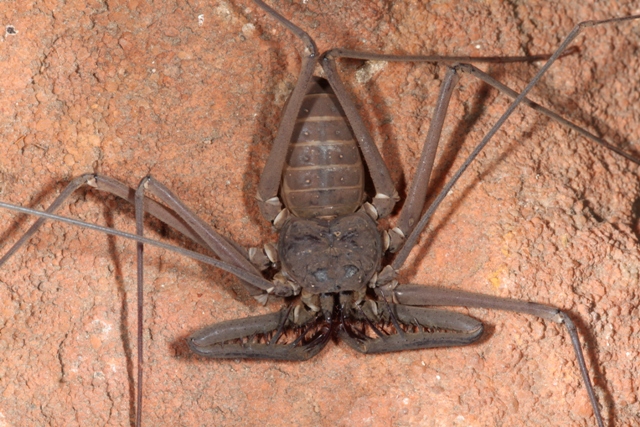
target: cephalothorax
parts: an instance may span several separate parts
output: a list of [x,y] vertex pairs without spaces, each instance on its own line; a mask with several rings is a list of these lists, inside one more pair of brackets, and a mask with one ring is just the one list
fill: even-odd
[[[47,211],[52,213],[77,187],[87,184],[127,199],[136,205],[138,235],[142,235],[142,213],[150,213],[215,253],[219,260],[201,256],[197,258],[235,274],[258,301],[266,302],[269,297],[287,298],[288,306],[275,313],[214,324],[191,335],[187,344],[198,355],[215,358],[248,358],[302,361],[315,355],[335,336],[359,352],[372,353],[465,345],[477,341],[483,333],[482,323],[464,314],[430,308],[434,306],[478,307],[520,312],[566,325],[597,422],[604,426],[573,323],[565,313],[552,306],[434,287],[398,283],[396,277],[430,218],[451,187],[520,102],[526,104],[633,161],[640,162],[524,97],[583,27],[602,24],[607,21],[580,23],[520,96],[465,61],[506,62],[539,60],[543,58],[476,58],[379,55],[335,49],[320,56],[310,36],[261,1],[254,1],[302,40],[305,46],[299,79],[287,103],[279,130],[261,178],[257,198],[262,214],[280,232],[277,244],[247,251],[215,231],[180,202],[171,191],[151,177],[144,178],[136,192],[107,176],[88,174],[75,179]],[[335,62],[339,57],[394,61],[438,62],[452,64],[445,76],[418,167],[395,228],[380,231],[377,220],[390,214],[399,198],[385,164],[336,71]],[[424,213],[427,189],[451,93],[462,73],[472,74],[516,100]],[[0,265],[42,225],[41,218],[0,261]],[[324,78],[312,76],[318,64],[323,68]],[[141,246],[140,242],[139,287],[142,283]],[[146,197],[144,192],[151,192],[161,203]],[[158,244],[139,237],[129,236],[147,244]]]

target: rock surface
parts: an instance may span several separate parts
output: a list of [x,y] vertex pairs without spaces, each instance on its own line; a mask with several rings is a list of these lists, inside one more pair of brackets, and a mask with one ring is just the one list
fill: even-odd
[[[148,172],[168,186],[205,220],[244,247],[259,246],[276,238],[261,218],[253,196],[286,100],[299,70],[298,44],[289,33],[249,1],[43,1],[0,4],[4,36],[0,36],[0,200],[41,209],[47,207],[73,176],[96,171],[135,186]],[[314,359],[303,363],[204,360],[189,353],[184,340],[194,330],[214,322],[278,310],[278,302],[262,307],[248,297],[235,278],[169,252],[146,248],[145,425],[304,426],[592,426],[596,424],[564,328],[524,315],[475,309],[465,310],[488,324],[486,338],[469,348],[419,351],[377,356],[358,355],[342,343],[332,344]],[[446,199],[401,273],[401,281],[437,285],[551,304],[567,310],[579,327],[589,367],[610,426],[638,425],[640,383],[638,202],[640,191],[640,168],[524,108],[518,109]],[[135,244],[69,226],[50,222],[0,272],[0,426],[127,426],[133,420],[135,380]],[[551,52],[577,22],[640,12],[591,1],[530,2],[514,5],[504,2],[420,2],[313,0],[275,3],[276,8],[313,36],[321,50],[336,46],[392,53],[476,55],[519,55]],[[534,98],[618,144],[631,141],[640,152],[639,61],[640,21],[593,29],[578,38],[579,52],[562,59],[534,90]],[[403,196],[413,174],[445,69],[432,66],[344,61],[344,76]],[[505,97],[464,76],[452,100],[431,188],[437,192],[509,104]],[[61,214],[133,231],[133,211],[124,201],[84,189],[74,194]],[[481,66],[511,87],[522,89],[541,64]],[[2,210],[0,214],[0,250],[4,253],[32,221]],[[195,247],[152,220],[146,234]]]

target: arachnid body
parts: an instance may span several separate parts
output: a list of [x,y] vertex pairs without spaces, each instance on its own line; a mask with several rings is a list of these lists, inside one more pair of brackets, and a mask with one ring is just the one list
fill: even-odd
[[[140,21],[152,23],[150,35],[132,31],[140,22],[100,8],[73,18],[89,33],[77,38],[72,30],[48,39],[50,53],[42,62],[25,103],[35,109],[33,123],[24,118],[19,102],[11,134],[3,135],[7,164],[19,158],[21,168],[9,172],[3,164],[2,199],[24,204],[23,186],[28,187],[30,204],[46,206],[55,183],[85,171],[94,161],[100,172],[128,182],[150,171],[219,231],[248,247],[275,240],[260,217],[253,197],[281,106],[297,72],[297,51],[283,49],[291,37],[254,8],[222,3],[198,12],[186,6],[168,13],[138,5]],[[207,362],[189,356],[183,342],[189,333],[215,320],[235,319],[275,309],[233,301],[231,288],[240,286],[233,277],[149,248],[146,274],[150,308],[146,393],[155,400],[147,422],[235,424],[267,416],[293,423],[383,423],[391,418],[409,424],[463,420],[484,425],[501,420],[508,426],[540,416],[540,421],[564,426],[591,413],[561,328],[524,316],[471,309],[492,327],[492,341],[468,348],[363,357],[340,345],[303,364]],[[527,110],[520,109],[447,198],[402,273],[414,283],[428,283],[559,305],[581,319],[594,336],[585,339],[598,350],[586,353],[590,365],[597,360],[607,367],[603,383],[608,385],[617,424],[634,418],[636,372],[631,369],[640,344],[631,335],[631,320],[637,312],[638,249],[627,218],[638,184],[635,168]],[[121,385],[128,381],[126,359],[133,345],[122,337],[136,321],[121,321],[134,259],[133,245],[49,222],[26,251],[22,251],[1,273],[3,300],[11,301],[3,313],[6,362],[18,362],[4,377],[12,415],[20,411],[29,423],[76,419],[81,426],[104,419],[110,424],[126,423],[131,397]],[[427,44],[439,53],[466,53],[478,44],[485,54],[520,54],[523,41],[492,40],[487,21],[490,11],[501,31],[528,29],[530,12],[499,9],[461,10],[447,21],[442,10],[375,9],[348,9],[325,15],[309,6],[321,32],[313,37],[322,45],[422,53]],[[354,62],[345,64],[345,80],[365,106],[362,113],[398,183],[410,181],[438,89],[432,78],[445,72],[428,65],[387,65],[382,71],[360,68],[365,83],[356,83]],[[618,97],[608,98],[608,110],[580,97],[615,79],[625,97],[633,102],[635,60],[627,47],[628,60],[609,57],[611,44],[635,47],[633,25],[597,30],[613,41],[598,47],[599,40],[583,41],[580,56],[565,57],[542,83],[537,96],[555,98],[580,117],[604,111],[594,124],[609,136],[638,140],[635,112]],[[508,101],[480,91],[478,83],[466,78],[454,95],[435,172],[436,187],[455,168],[506,107]],[[131,210],[109,199],[104,209],[99,196],[81,193],[71,200],[71,214],[131,230]],[[491,65],[501,79],[521,88],[533,74],[532,65]],[[546,44],[540,32],[524,33],[536,42],[524,47],[533,53],[550,52],[572,25],[561,25]],[[415,39],[411,23],[434,23],[443,43]],[[581,64],[590,59],[605,69],[605,84],[583,79]],[[305,20],[304,6],[280,11],[301,25]],[[470,31],[455,46],[453,25]],[[563,9],[575,22],[595,16]],[[100,27],[106,17],[123,19],[118,27]],[[53,181],[49,169],[58,163],[66,165]],[[461,14],[480,23],[463,26]],[[626,123],[613,119],[622,109]],[[186,106],[183,116],[176,112],[176,106]]]

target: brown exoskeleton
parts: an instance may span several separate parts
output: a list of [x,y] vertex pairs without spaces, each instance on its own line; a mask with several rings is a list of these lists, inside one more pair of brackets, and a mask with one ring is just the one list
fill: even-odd
[[[354,132],[361,145],[355,151],[362,151],[377,193],[373,195],[373,209],[366,204],[362,187],[363,173],[361,166],[353,180],[358,188],[347,200],[345,211],[333,210],[341,201],[329,201],[319,209],[304,212],[307,202],[297,209],[295,200],[286,200],[292,194],[283,189],[280,194],[294,215],[286,219],[284,213],[275,223],[282,228],[277,258],[269,247],[266,259],[254,251],[252,258],[257,265],[266,266],[277,260],[286,274],[276,276],[269,282],[257,280],[254,266],[246,262],[246,256],[223,238],[207,229],[195,230],[201,226],[180,204],[173,207],[179,218],[172,222],[170,211],[162,207],[149,207],[147,211],[165,219],[187,235],[213,249],[222,258],[241,266],[249,275],[242,276],[251,292],[262,301],[268,293],[276,296],[301,295],[286,311],[246,320],[225,322],[196,334],[189,342],[197,353],[215,357],[258,357],[300,360],[316,354],[333,334],[338,334],[356,349],[377,352],[460,344],[478,339],[482,325],[470,317],[398,304],[479,306],[493,308],[511,309],[556,320],[557,311],[550,307],[434,288],[401,286],[395,289],[394,277],[415,242],[411,237],[423,209],[429,172],[427,167],[421,166],[416,183],[422,183],[424,188],[411,190],[396,230],[386,235],[392,247],[401,246],[403,251],[392,260],[392,269],[380,270],[385,238],[380,238],[372,218],[389,214],[395,197],[393,186],[384,174],[385,164],[366,157],[375,156],[376,148],[368,141],[361,142],[361,130]],[[272,156],[263,175],[259,194],[266,217],[271,220],[281,213],[279,202],[275,200],[283,167],[276,161],[284,157],[276,143]],[[304,102],[302,96],[307,88],[302,78],[285,114],[279,142],[288,144],[287,129],[300,109],[293,100]],[[103,177],[81,179],[113,193],[126,195],[129,190]],[[161,185],[153,181],[147,183],[160,199],[169,205],[172,198]],[[423,333],[420,327],[409,324],[414,320],[432,330]],[[435,150],[437,138],[424,145]],[[353,230],[364,241],[353,240]],[[314,156],[305,151],[299,158]],[[464,333],[450,334],[455,329],[462,329]],[[313,253],[309,248],[313,243],[318,248]],[[344,90],[337,90],[338,96],[345,96]],[[347,106],[343,103],[344,111],[353,114]],[[329,108],[338,104],[330,99]],[[336,156],[354,157],[336,152]],[[307,177],[298,182],[304,186]],[[243,345],[238,341],[247,335]],[[313,178],[308,178],[311,185],[315,185]],[[443,115],[445,107],[437,110]],[[405,243],[402,234],[410,239]],[[337,174],[342,179],[349,175]],[[300,251],[294,246],[300,242]]]

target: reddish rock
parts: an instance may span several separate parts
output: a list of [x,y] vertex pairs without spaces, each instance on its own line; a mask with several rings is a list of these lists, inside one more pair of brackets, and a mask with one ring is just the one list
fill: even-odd
[[[247,248],[276,239],[260,216],[254,195],[282,109],[299,70],[298,41],[249,1],[120,1],[22,2],[0,4],[3,27],[13,26],[17,34],[4,33],[0,47],[0,200],[41,209],[49,205],[72,176],[95,171],[135,186],[148,172],[167,185],[206,221]],[[248,297],[234,277],[164,251],[146,249],[145,425],[306,426],[476,426],[505,425],[594,426],[591,411],[564,328],[523,315],[474,309],[468,312],[487,323],[486,339],[469,348],[420,351],[364,357],[341,343],[332,344],[313,360],[302,363],[203,360],[188,353],[184,338],[204,324],[277,310],[278,304],[262,307]],[[401,273],[402,282],[433,284],[550,304],[566,309],[575,320],[609,425],[626,426],[637,424],[640,344],[638,335],[640,255],[638,244],[639,168],[531,111],[519,108],[446,199]],[[0,426],[126,426],[134,416],[135,362],[135,244],[69,226],[50,222],[0,272]],[[476,55],[518,55],[551,52],[578,21],[624,15],[639,11],[600,2],[538,2],[515,6],[499,1],[471,3],[296,1],[274,5],[313,36],[321,50],[336,46],[393,53]],[[637,47],[640,22],[589,30],[576,41],[580,51],[561,60],[534,90],[534,98],[618,144],[640,141]],[[445,69],[426,65],[345,63],[342,71],[403,196],[412,176]],[[508,100],[465,76],[453,97],[434,174],[433,191],[440,188],[508,105]],[[61,214],[132,231],[133,212],[124,201],[83,189],[72,196]],[[481,67],[516,89],[522,89],[541,65],[485,65]],[[32,221],[0,209],[0,251],[6,251]],[[190,245],[154,221],[146,234]]]

